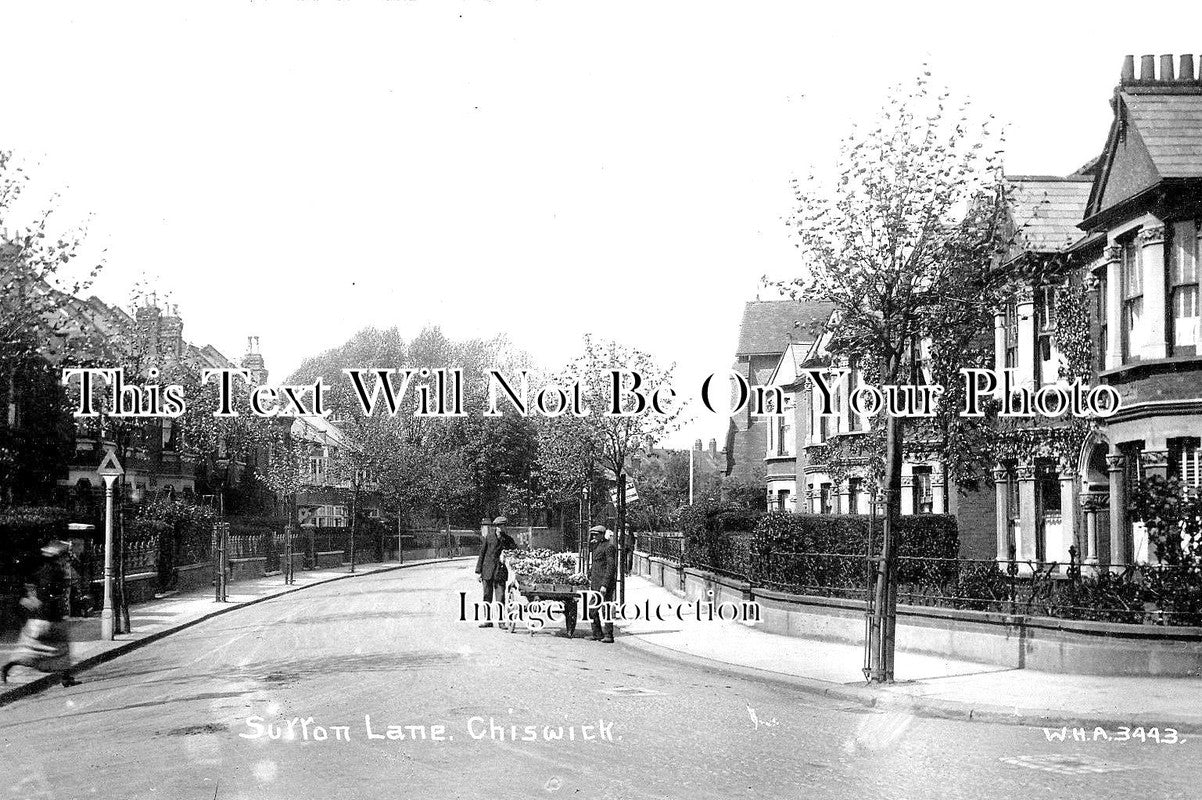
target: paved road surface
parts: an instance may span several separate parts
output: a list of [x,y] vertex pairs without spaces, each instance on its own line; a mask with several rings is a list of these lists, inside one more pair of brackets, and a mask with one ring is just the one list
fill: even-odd
[[[213,619],[85,673],[80,687],[52,690],[0,709],[0,797],[202,800],[240,798],[372,798],[806,798],[1197,798],[1202,737],[1177,744],[1081,742],[1049,743],[1041,729],[917,718],[902,713],[871,711],[787,689],[650,657],[627,647],[557,636],[509,634],[458,622],[458,590],[477,591],[469,566],[455,562],[332,583]],[[312,717],[307,727],[295,723],[292,738],[272,739],[267,724]],[[394,724],[402,740],[368,739],[365,714],[378,735]],[[333,725],[349,728],[349,741],[336,740]],[[546,741],[562,727],[566,741]],[[529,725],[538,739],[521,741]]]

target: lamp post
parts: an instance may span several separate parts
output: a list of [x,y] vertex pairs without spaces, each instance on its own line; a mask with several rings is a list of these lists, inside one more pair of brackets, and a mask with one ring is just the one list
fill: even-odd
[[110,449],[106,453],[97,471],[105,483],[105,553],[103,595],[103,601],[101,613],[101,640],[110,641],[114,639],[113,583],[114,573],[113,551],[114,481],[125,472],[116,457],[115,452]]

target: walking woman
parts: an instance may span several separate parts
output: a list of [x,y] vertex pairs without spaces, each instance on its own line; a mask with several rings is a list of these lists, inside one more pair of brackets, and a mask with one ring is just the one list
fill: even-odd
[[0,682],[6,682],[10,669],[17,664],[47,673],[61,673],[63,686],[72,686],[78,683],[71,675],[70,641],[67,626],[63,620],[69,581],[66,560],[70,545],[60,541],[53,541],[42,548],[42,562],[35,574],[34,582],[26,585],[27,595],[19,602],[30,616],[21,632],[16,655],[0,669]]

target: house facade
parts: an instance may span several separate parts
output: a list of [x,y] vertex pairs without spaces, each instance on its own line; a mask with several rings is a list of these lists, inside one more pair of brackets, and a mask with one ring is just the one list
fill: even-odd
[[[776,375],[781,358],[791,346],[808,347],[817,337],[816,331],[829,317],[832,307],[825,303],[799,303],[785,300],[775,301],[760,301],[746,302],[741,322],[733,370],[750,390],[767,385]],[[765,456],[772,425],[768,417],[754,415],[750,405],[731,417],[725,449],[727,455],[726,474],[749,483],[762,483],[766,474]],[[782,473],[777,469],[774,479],[776,486],[781,484]]]
[[[1089,418],[1051,417],[998,421],[998,444],[989,480],[973,492],[946,478],[950,471],[915,447],[905,453],[901,505],[903,514],[952,513],[960,520],[962,556],[1066,567],[1071,558],[1085,565],[1122,566],[1156,560],[1142,525],[1130,518],[1129,495],[1143,478],[1159,475],[1202,489],[1202,323],[1199,312],[1199,276],[1202,257],[1202,80],[1194,56],[1142,56],[1137,75],[1134,57],[1127,56],[1111,100],[1113,117],[1101,156],[1068,176],[1008,176],[1008,208],[1012,239],[1004,264],[1016,277],[1008,301],[993,315],[994,368],[1010,371],[1017,392],[1081,384],[1111,387],[1121,400],[1116,413]],[[777,421],[775,445],[765,437],[766,491],[779,498],[790,445],[795,449],[793,509],[815,513],[864,513],[870,496],[863,460],[848,443],[868,434],[870,421],[851,414],[844,400],[862,377],[853,363],[831,359],[820,336],[802,356],[786,347],[766,381],[783,389],[790,421]],[[803,367],[843,367],[849,371],[835,389],[834,416],[824,416],[811,380],[793,379]]]
[[1139,480],[1155,475],[1176,477],[1195,487],[1202,485],[1200,442],[1202,435],[1202,326],[1199,315],[1199,263],[1202,234],[1202,83],[1193,55],[1152,57],[1143,55],[1137,77],[1133,56],[1126,57],[1111,101],[1113,118],[1081,224],[1084,234],[1104,243],[1100,256],[1088,267],[1096,289],[1098,379],[1118,390],[1123,405],[1083,447],[1078,462],[1087,507],[1093,517],[1086,534],[1099,537],[1095,550],[1106,564],[1121,565],[1154,559],[1141,526],[1130,521],[1126,497]]

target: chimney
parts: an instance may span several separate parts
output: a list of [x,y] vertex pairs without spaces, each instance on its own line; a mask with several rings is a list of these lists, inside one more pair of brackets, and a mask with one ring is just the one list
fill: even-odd
[[717,453],[717,444],[716,439],[712,438],[709,442],[709,453],[711,457],[716,459]]
[[1180,64],[1178,72],[1178,81],[1195,81],[1195,76],[1193,54],[1184,54],[1180,56]]
[[695,440],[695,441],[693,450],[697,451],[701,451],[703,448],[702,440],[699,438]]
[[257,386],[266,382],[268,373],[265,367],[265,362],[259,351],[259,336],[248,336],[247,352],[243,356],[240,367],[251,372],[250,379],[251,383]]
[[1121,84],[1131,83],[1135,81],[1134,57],[1131,55],[1126,55],[1123,62],[1120,80]]
[[1141,58],[1141,66],[1139,80],[1142,82],[1150,82],[1156,80],[1155,71],[1155,55],[1143,55]]
[[1163,82],[1170,82],[1175,80],[1174,69],[1174,58],[1172,54],[1165,54],[1160,56],[1160,71],[1159,80]]

